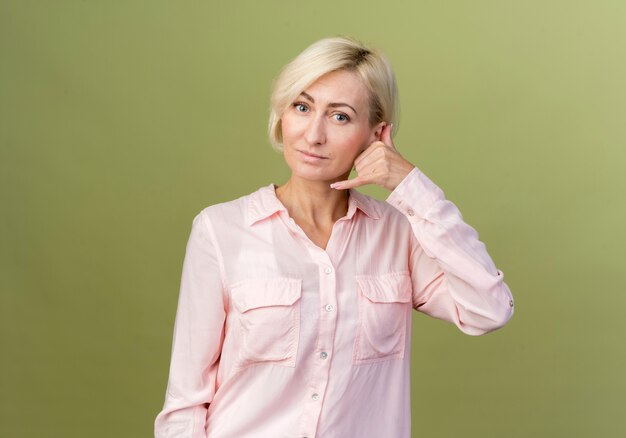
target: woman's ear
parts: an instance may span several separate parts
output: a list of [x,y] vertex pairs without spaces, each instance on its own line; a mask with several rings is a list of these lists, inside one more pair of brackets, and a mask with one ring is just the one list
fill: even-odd
[[375,139],[377,141],[381,141],[381,137],[383,128],[387,125],[387,123],[383,121],[384,122],[379,122],[376,126],[374,133]]

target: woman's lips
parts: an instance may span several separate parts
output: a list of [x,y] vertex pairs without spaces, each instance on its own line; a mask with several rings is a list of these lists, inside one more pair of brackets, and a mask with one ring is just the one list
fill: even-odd
[[308,153],[304,151],[299,151],[302,155],[305,161],[310,162],[319,162],[324,160],[328,158],[314,154]]

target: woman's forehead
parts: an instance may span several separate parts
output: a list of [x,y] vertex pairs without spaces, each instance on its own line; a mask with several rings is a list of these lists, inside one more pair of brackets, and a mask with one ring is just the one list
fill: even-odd
[[333,71],[322,76],[300,93],[314,102],[331,102],[336,100],[345,101],[349,100],[356,104],[364,104],[367,99],[367,90],[360,79],[355,73],[347,71]]

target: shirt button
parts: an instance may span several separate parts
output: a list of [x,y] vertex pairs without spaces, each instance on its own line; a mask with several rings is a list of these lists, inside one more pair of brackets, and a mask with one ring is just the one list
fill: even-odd
[[512,301],[511,299],[509,303],[510,307],[513,307],[514,305],[513,299]]
[[407,213],[408,213],[409,216],[413,216],[414,214],[414,210],[412,209],[408,209]]
[[330,274],[332,272],[332,268],[330,267],[326,267],[324,271],[326,274]]
[[322,352],[321,351],[320,356],[322,359],[326,359],[328,355],[326,352]]
[[312,399],[314,400],[318,400],[319,398],[319,394],[315,393],[312,395]]
[[334,307],[332,304],[327,304],[325,307],[326,310],[330,312],[331,311],[335,308]]

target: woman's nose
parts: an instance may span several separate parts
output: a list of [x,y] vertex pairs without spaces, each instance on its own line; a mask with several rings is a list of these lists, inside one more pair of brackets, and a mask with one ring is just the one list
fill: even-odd
[[317,115],[310,118],[306,130],[305,135],[305,139],[309,144],[313,145],[320,144],[324,144],[326,140],[325,125],[325,121],[323,115]]

